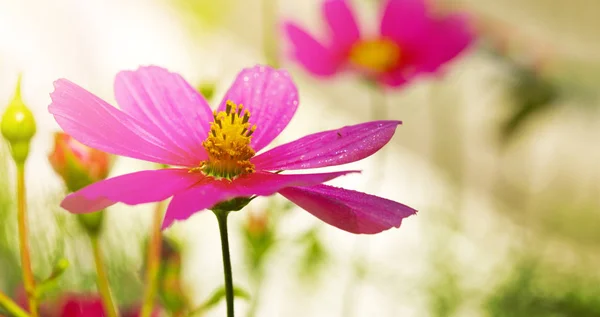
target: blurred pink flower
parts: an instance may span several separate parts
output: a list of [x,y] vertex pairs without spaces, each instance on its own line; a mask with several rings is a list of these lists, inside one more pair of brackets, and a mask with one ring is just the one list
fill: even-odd
[[432,15],[425,0],[382,0],[379,33],[373,36],[361,34],[354,15],[346,0],[324,0],[322,7],[323,15],[329,27],[329,37],[326,42],[320,42],[294,23],[288,21],[284,25],[284,30],[291,45],[292,57],[309,72],[319,77],[329,77],[345,70],[355,71],[380,84],[391,87],[400,87],[422,73],[435,73],[445,63],[451,60],[468,47],[474,38],[463,14],[453,14],[441,17]]
[[256,155],[270,143],[287,126],[298,106],[297,88],[286,71],[259,66],[242,70],[224,97],[217,110],[213,112],[203,97],[179,75],[158,67],[151,66],[118,73],[115,83],[115,95],[121,110],[115,108],[89,92],[65,79],[56,80],[49,109],[60,126],[69,134],[82,143],[105,152],[158,163],[184,167],[144,171],[123,175],[95,183],[67,196],[60,205],[72,213],[86,213],[100,210],[119,202],[131,205],[160,201],[173,196],[163,222],[164,229],[174,221],[187,219],[195,213],[231,199],[258,196],[268,196],[279,193],[327,223],[352,233],[374,233],[400,226],[402,219],[415,213],[414,209],[383,198],[320,184],[353,171],[297,174],[280,174],[279,171],[315,168],[345,164],[365,158],[382,148],[392,137],[400,121],[375,121],[313,134]]
[[[97,294],[65,293],[50,301],[41,304],[39,310],[40,316],[47,317],[105,317],[106,315],[101,297]],[[139,317],[140,306],[134,306],[121,311],[121,317]],[[17,302],[23,309],[27,310],[27,298],[24,290],[21,286],[17,292]],[[160,316],[160,309],[157,308],[152,312],[151,317],[156,317]]]
[[[57,316],[64,317],[102,317],[106,316],[101,297],[95,294],[86,295],[80,294],[66,294],[59,300],[60,314]],[[122,310],[121,315],[123,317],[139,317],[140,307],[133,307],[133,308]],[[151,317],[157,317],[161,314],[159,309],[156,309],[152,312]]]

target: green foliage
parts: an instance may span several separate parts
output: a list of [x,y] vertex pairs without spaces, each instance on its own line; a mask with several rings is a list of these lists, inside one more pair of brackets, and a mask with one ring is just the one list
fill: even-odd
[[507,316],[516,317],[592,317],[600,316],[600,280],[586,276],[586,273],[575,270],[571,272],[561,272],[555,269],[544,268],[534,260],[525,259],[516,265],[513,271],[508,277],[493,293],[486,306],[489,317],[503,317]]
[[172,1],[169,1],[169,4],[174,6],[180,13],[183,19],[190,23],[191,28],[196,31],[199,31],[221,26],[226,17],[229,12],[232,2],[231,0],[222,0],[218,1],[210,0],[176,0]]
[[544,77],[535,69],[519,65],[515,65],[514,70],[514,75],[515,79],[513,83],[510,91],[513,101],[513,109],[501,128],[501,134],[503,141],[509,141],[532,119],[553,107],[560,96],[558,87],[548,79]]
[[323,268],[329,261],[329,255],[327,250],[320,237],[318,228],[316,227],[307,231],[299,240],[300,245],[303,249],[301,257],[299,260],[299,273],[302,278],[306,280],[317,280]]
[[[224,287],[220,287],[214,291],[210,297],[205,301],[197,308],[192,311],[189,315],[192,316],[205,312],[217,306],[221,301],[225,299],[226,292]],[[235,286],[233,288],[234,293],[234,297],[240,298],[246,300],[250,300],[251,296],[247,291],[239,287]]]
[[180,312],[189,311],[189,299],[185,292],[182,276],[182,255],[181,248],[175,240],[163,237],[160,267],[158,275],[158,295],[162,305],[166,310],[174,314]]

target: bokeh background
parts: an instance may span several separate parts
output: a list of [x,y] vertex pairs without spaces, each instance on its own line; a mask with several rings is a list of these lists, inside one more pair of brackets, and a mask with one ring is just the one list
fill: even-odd
[[[324,224],[278,197],[257,200],[231,217],[234,283],[250,292],[250,299],[236,299],[239,316],[554,316],[600,317],[600,88],[600,2],[593,0],[431,0],[441,10],[463,10],[470,14],[478,36],[477,42],[435,78],[423,78],[410,85],[378,97],[387,118],[404,121],[385,150],[349,167],[363,169],[363,173],[333,182],[405,203],[420,212],[404,221],[402,227],[372,236],[355,236]],[[274,63],[289,70],[300,89],[301,106],[287,130],[275,141],[279,144],[310,133],[365,121],[373,113],[373,91],[354,76],[344,76],[331,80],[315,79],[285,57],[286,48],[278,24],[290,18],[318,34],[325,24],[320,15],[320,1],[262,0],[0,0],[0,104],[9,104],[19,72],[23,74],[22,97],[35,114],[38,126],[27,168],[28,199],[32,222],[32,251],[35,275],[48,276],[53,261],[65,256],[72,264],[57,286],[58,290],[95,291],[93,263],[82,231],[68,213],[58,207],[65,190],[47,160],[58,127],[47,110],[53,80],[65,77],[113,103],[113,78],[118,71],[154,63],[180,73],[194,86],[215,88],[213,102],[219,100],[239,70],[257,63]],[[103,238],[113,290],[120,304],[134,303],[141,298],[144,245],[150,226],[152,204],[133,207],[118,205],[108,209],[106,234]],[[223,282],[218,229],[214,217],[205,211],[167,230],[165,234],[181,254],[182,284],[191,306],[201,304]],[[20,286],[14,199],[14,167],[3,142],[0,167],[0,289],[12,294]],[[363,27],[374,26],[379,0],[355,0]],[[116,175],[157,166],[118,157],[110,175]],[[204,316],[224,316],[223,303],[206,312]]]

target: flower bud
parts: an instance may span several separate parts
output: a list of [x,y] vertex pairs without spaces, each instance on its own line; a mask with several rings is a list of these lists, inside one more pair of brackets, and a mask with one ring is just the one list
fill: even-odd
[[[110,169],[111,157],[109,154],[89,147],[80,143],[69,135],[62,132],[57,132],[54,138],[54,150],[48,157],[51,165],[55,171],[63,180],[67,188],[70,192],[74,192],[95,182],[105,179],[108,175]],[[86,214],[78,214],[77,218],[79,222],[89,234],[96,235],[100,232],[102,225],[104,216],[102,211]]]
[[23,164],[27,158],[29,151],[30,141],[36,132],[36,125],[34,117],[32,113],[23,102],[21,96],[21,77],[19,76],[14,96],[3,115],[0,123],[0,127],[3,137],[9,142],[12,156],[17,164]]
[[198,86],[198,90],[205,98],[206,99],[210,101],[214,95],[215,91],[215,84],[211,82],[203,82]]
[[57,132],[54,138],[54,150],[48,157],[51,164],[56,173],[64,180],[65,184],[69,191],[73,192],[93,183],[107,178],[110,168],[111,158],[109,154],[86,146],[80,143],[67,134],[61,132]]
[[247,232],[255,236],[259,236],[263,234],[267,231],[268,227],[268,220],[267,213],[263,211],[264,212],[249,212],[247,221],[246,226]]

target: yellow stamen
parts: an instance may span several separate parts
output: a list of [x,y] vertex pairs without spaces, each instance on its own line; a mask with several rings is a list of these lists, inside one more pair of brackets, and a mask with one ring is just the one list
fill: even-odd
[[385,72],[399,65],[401,57],[401,51],[398,45],[389,39],[382,38],[380,39],[376,39],[357,42],[352,48],[349,56],[350,62],[356,66],[372,72]]
[[237,105],[231,101],[228,100],[226,104],[226,111],[214,112],[213,115],[214,120],[211,124],[210,132],[203,145],[209,156],[208,160],[202,162],[199,167],[190,169],[190,172],[202,171],[204,173],[215,177],[231,179],[242,174],[254,173],[254,166],[249,160],[256,154],[250,145],[251,140],[251,136],[256,129],[255,125],[251,126],[248,121],[250,117],[250,112],[241,105]]

